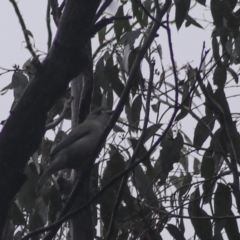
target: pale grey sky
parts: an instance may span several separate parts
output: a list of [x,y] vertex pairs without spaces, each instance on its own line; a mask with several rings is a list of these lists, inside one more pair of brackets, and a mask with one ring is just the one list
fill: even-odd
[[[27,49],[25,49],[25,44],[23,34],[20,25],[10,1],[3,1],[0,10],[0,29],[1,33],[0,46],[0,51],[1,55],[0,60],[0,67],[11,69],[14,64],[22,66],[27,59],[31,56]],[[195,61],[193,63],[198,65],[203,41],[207,42],[206,47],[210,46],[210,31],[203,30],[192,26],[185,28],[184,24],[178,33],[174,25],[172,35],[175,59],[180,67],[183,63]],[[24,19],[27,29],[32,32],[36,48],[44,52],[47,50],[47,34],[45,18],[46,20],[46,1],[38,0],[18,0],[18,5]],[[5,102],[0,107],[1,112],[0,119],[3,119],[7,117],[12,101],[12,93],[10,90],[8,93],[1,97],[1,102]],[[156,38],[156,41],[162,45],[164,62],[165,62],[170,64],[169,57],[166,34],[164,30],[160,30],[160,37]],[[12,75],[12,73],[8,73],[0,76],[0,89],[10,83]],[[191,16],[202,18],[204,8],[198,4],[197,8],[190,12]],[[53,37],[54,35],[55,27],[52,22],[53,30]],[[208,24],[199,22],[204,26]],[[209,12],[204,12],[209,17]]]

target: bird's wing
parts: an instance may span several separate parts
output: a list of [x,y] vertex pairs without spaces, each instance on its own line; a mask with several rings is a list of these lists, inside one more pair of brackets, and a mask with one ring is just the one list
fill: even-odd
[[61,150],[66,147],[83,137],[90,133],[91,130],[89,128],[85,128],[84,124],[82,124],[77,127],[78,128],[73,129],[74,134],[72,132],[68,135],[54,148],[50,154],[50,157],[52,157]]

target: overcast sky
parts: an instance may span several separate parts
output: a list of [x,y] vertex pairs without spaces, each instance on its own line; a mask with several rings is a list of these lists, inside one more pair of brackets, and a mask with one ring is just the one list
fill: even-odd
[[[0,51],[1,55],[0,60],[0,67],[8,69],[11,69],[15,63],[21,67],[27,59],[31,57],[30,53],[25,48],[25,44],[23,34],[20,25],[10,1],[3,1],[0,10],[0,28],[1,34],[0,43]],[[173,42],[175,58],[179,66],[185,63],[194,61],[197,65],[199,62],[202,44],[205,40],[210,48],[210,31],[203,30],[192,26],[186,28],[183,25],[179,32],[176,31],[176,27],[174,25],[173,37]],[[36,48],[46,53],[47,49],[47,44],[46,15],[46,1],[38,0],[18,0],[18,5],[24,19],[27,29],[32,32]],[[1,102],[5,103],[0,105],[0,113],[1,111],[0,119],[5,119],[8,115],[9,109],[12,103],[12,91],[10,91],[5,95],[1,97]],[[156,40],[162,45],[164,61],[170,63],[165,31],[160,31],[160,35]],[[203,19],[203,12],[209,20],[209,11],[203,11],[204,8],[198,4],[197,8],[190,12],[191,15]],[[10,83],[11,79],[12,73],[8,73],[0,76],[0,89]],[[208,23],[200,22],[204,27]],[[52,23],[54,33],[55,28],[54,24]],[[112,12],[115,8],[114,6],[111,8]]]

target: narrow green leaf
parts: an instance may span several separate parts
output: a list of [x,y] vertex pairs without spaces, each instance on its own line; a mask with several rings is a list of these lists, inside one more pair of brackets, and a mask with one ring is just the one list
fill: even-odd
[[94,88],[93,92],[92,103],[94,106],[98,106],[99,104],[100,102],[101,104],[102,98],[102,92],[100,87],[96,81],[95,80]]
[[[231,210],[232,202],[231,192],[230,188],[226,185],[221,183],[218,183],[217,189],[215,193],[214,200],[214,210],[215,208],[214,216],[221,217],[228,216]],[[217,220],[218,219],[215,220],[215,224],[214,231],[215,235],[219,234],[224,227],[226,223],[227,219]]]
[[55,221],[58,215],[62,209],[63,205],[62,204],[62,199],[59,190],[54,186],[52,186],[49,193],[49,197],[48,195],[50,201],[48,209],[48,219],[52,224]]
[[146,133],[144,137],[144,143],[150,139],[150,138],[154,136],[155,133],[159,130],[162,125],[160,124],[155,124],[151,126],[146,129]]
[[[176,116],[175,121],[179,121],[184,118],[188,115],[188,110],[184,108],[182,108],[179,114]],[[187,104],[185,105],[189,105],[191,101],[190,96],[188,96],[186,100],[184,105]]]
[[[153,3],[153,1],[149,0],[145,0],[143,3],[144,6],[148,13],[152,12],[151,11],[151,7]],[[144,11],[143,18],[142,17],[143,21],[143,26],[146,27],[147,27],[149,22],[148,23],[149,19],[151,22],[151,18],[150,20],[148,16]]]
[[13,222],[13,224],[18,225],[24,225],[26,224],[23,213],[19,208],[15,202],[13,202],[12,205],[11,219]]
[[210,5],[212,15],[214,22],[214,26],[215,24],[218,28],[219,27],[223,25],[223,18],[224,14],[223,14],[224,9],[223,8],[224,6],[221,0],[211,0],[211,4]]
[[[147,152],[147,151],[144,145],[140,145],[140,149],[139,147],[137,157],[140,158],[144,156]],[[130,142],[133,149],[134,150],[135,150],[139,141],[139,140],[136,139],[132,137],[128,138],[128,139]],[[145,160],[141,163],[144,163],[142,164],[148,168],[146,169],[152,169],[151,162],[150,163],[150,158],[145,158]]]
[[223,111],[224,111],[225,118],[227,123],[230,124],[232,124],[232,118],[230,109],[225,92],[223,88],[218,88],[215,92],[213,98],[214,96],[214,100],[221,106]]
[[229,3],[232,11],[234,9],[238,1],[236,0],[231,0],[226,2],[230,2]]
[[138,190],[140,194],[141,197],[146,199],[153,203],[158,200],[157,199],[157,198],[154,192],[153,193],[152,182],[148,175],[144,173],[144,172],[141,166],[139,165],[134,169],[133,178],[134,178],[133,182]]
[[184,175],[184,179],[182,185],[182,186],[179,192],[179,197],[182,197],[188,190],[190,186],[188,185],[190,185],[192,181],[192,177],[190,173],[187,173],[185,177]]
[[193,168],[194,170],[194,174],[198,174],[197,175],[200,173],[201,165],[200,161],[196,158],[194,158]]
[[141,26],[142,29],[144,27],[143,18],[143,11],[140,7],[138,3],[134,1],[131,1],[132,5],[133,16],[136,17],[137,21]]
[[179,30],[189,10],[191,1],[189,0],[175,0],[176,11],[175,14],[175,18],[177,29]]
[[104,56],[102,56],[98,61],[96,65],[96,69],[94,75],[95,80],[97,85],[101,86],[104,90],[104,91],[108,91],[109,87],[109,84],[105,75],[105,69],[104,60]]
[[138,127],[140,120],[140,116],[142,105],[142,99],[141,95],[138,95],[134,100],[132,106],[132,115],[134,126]]
[[3,95],[10,89],[12,89],[12,83],[9,84],[0,90],[1,94],[2,95]]
[[113,96],[113,92],[111,88],[107,93],[106,98],[107,96],[107,109],[112,109],[113,107],[113,99],[114,101]]
[[[100,216],[103,223],[103,224],[107,226],[103,228],[103,231],[107,232],[111,217],[111,216],[116,198],[117,193],[120,185],[120,181],[118,182],[117,182],[108,189],[100,198],[98,202],[100,206]],[[112,178],[125,169],[125,164],[122,156],[118,151],[118,150],[114,145],[110,144],[110,160],[106,162],[106,166],[103,172],[102,179],[101,177],[100,182],[101,186],[103,186],[112,179]]]
[[113,128],[114,131],[117,132],[125,132],[123,129],[116,124],[115,125]]
[[[127,116],[128,123],[131,125],[134,125],[132,114],[132,108],[129,103],[126,103],[125,108],[125,112]],[[130,130],[133,131],[134,129],[133,130],[130,126]]]
[[203,188],[203,204],[205,204],[210,203],[212,199],[213,191],[215,184],[213,183],[216,183],[210,180],[208,180],[204,182],[202,186]]
[[172,162],[178,162],[180,158],[180,154],[183,146],[183,142],[184,142],[183,138],[180,132],[179,131],[175,139],[173,140],[172,144],[172,148],[170,153],[169,154],[169,160]]
[[217,65],[214,71],[213,76],[213,81],[215,85],[217,85],[218,88],[223,88],[226,82],[227,76],[227,74],[226,67],[224,66]]
[[[209,104],[207,98],[205,101],[205,110],[206,116],[213,116],[213,112],[209,106],[210,102]],[[208,82],[207,87],[207,92],[210,97],[213,97],[213,92],[211,84]]]
[[181,240],[185,240],[184,236],[180,230],[174,225],[172,224],[168,224],[166,228],[174,239]]
[[219,61],[220,57],[219,52],[219,44],[216,37],[214,35],[212,38],[212,47],[213,55],[215,62]]
[[183,135],[185,140],[190,144],[192,144],[192,140],[186,135],[187,134],[182,131],[180,131],[182,135]]
[[[104,42],[106,34],[106,26],[104,26],[104,28],[103,26],[99,32],[98,31],[98,35],[99,43],[102,44]],[[105,18],[104,16],[101,20]]]
[[107,101],[106,94],[103,94],[102,97],[101,106],[105,107],[106,109],[107,107]]
[[234,79],[236,84],[238,84],[239,80],[238,75],[232,68],[228,67],[227,70],[232,76]]
[[[222,128],[218,128],[214,134],[214,139],[211,139],[210,145],[210,149],[217,151],[221,151],[223,150],[227,152],[228,152],[228,150],[226,142],[225,142]],[[218,143],[216,143],[215,139],[219,140],[218,141]],[[220,147],[219,145],[220,143]]]
[[33,172],[32,167],[34,167],[35,169],[34,163],[29,163],[25,168],[24,172],[26,175],[28,180],[26,181],[20,190],[18,194],[20,206],[21,208],[25,208],[25,210],[29,213],[35,208],[36,194],[36,186],[39,178],[37,173],[35,172]]
[[199,28],[203,29],[203,27],[193,18],[189,15],[187,14],[185,19],[186,19],[185,27],[186,26],[187,27],[191,25],[191,24]]
[[181,151],[183,146],[183,138],[179,131],[175,139],[174,139],[168,135],[162,140],[161,145],[162,149],[161,149],[159,158],[158,159],[155,164],[154,169],[155,173],[161,173],[157,176],[159,176],[160,182],[159,184],[164,184],[167,177],[169,173],[173,168],[173,164],[177,162],[179,162],[180,158]]
[[[123,32],[124,27],[123,24],[124,21],[121,21],[117,20],[115,21],[114,22],[114,32],[115,30],[116,39],[119,40]],[[120,5],[115,15],[115,17],[123,17],[124,15],[123,9],[123,5]]]
[[180,156],[180,162],[186,172],[188,172],[188,168],[189,164],[188,156],[186,155],[184,151],[181,151]]
[[214,122],[214,118],[211,116],[205,116],[202,118],[201,119],[205,125],[206,124],[209,128],[210,130],[209,132],[200,121],[197,124],[194,133],[194,138],[193,143],[196,148],[198,148],[202,147],[203,144],[210,135],[210,131],[211,131],[213,130],[215,121]]
[[129,58],[130,50],[130,46],[131,45],[127,44],[124,46],[124,50],[122,60],[122,65],[124,69],[125,72],[129,72],[129,68],[128,70],[129,65],[128,58]]
[[206,0],[196,0],[198,3],[205,6]]
[[235,39],[235,48],[238,56],[240,59],[240,32]]
[[[229,240],[235,240],[236,238],[239,239],[240,235],[238,225],[237,219],[227,219],[226,223],[225,224],[225,228],[227,236]],[[228,216],[234,216],[233,212],[230,209],[230,214],[229,212]]]
[[122,36],[120,40],[120,44],[121,43],[126,45],[129,44],[130,48],[132,48],[134,44],[136,39],[138,38],[141,33],[141,29],[137,29],[139,30],[129,31],[131,32],[125,32]]
[[[210,219],[203,219],[205,220],[198,219],[194,219],[192,218],[191,221],[195,231],[200,240],[212,239],[212,224]],[[207,217],[208,215],[204,210],[200,208],[200,202],[201,200],[200,195],[199,188],[198,188],[191,194],[190,201],[188,208],[189,216],[191,217]]]
[[174,185],[176,189],[178,189],[182,186],[183,180],[184,177],[169,176],[170,181],[172,184],[173,185]]
[[[184,82],[183,87],[182,100],[181,102],[184,106],[191,107],[191,101],[192,103],[190,95],[188,94],[189,92],[189,81],[185,81],[187,82]],[[187,116],[188,112],[185,108],[182,108],[179,114],[176,116],[175,121],[178,121],[182,119],[186,116]]]
[[201,172],[201,177],[208,179],[209,178],[213,176],[215,168],[215,162],[213,157],[212,156],[213,152],[209,150],[206,150],[204,154],[202,159]]
[[[34,210],[32,214],[30,214],[29,221],[29,230],[32,231],[39,228],[43,227],[44,225],[43,221],[39,213],[35,211]],[[38,239],[37,237],[36,239]]]
[[24,32],[26,34],[33,38],[34,38],[33,35],[30,30],[25,29]]
[[109,80],[110,78],[111,86],[116,94],[117,94],[119,98],[120,97],[124,89],[124,85],[119,78],[118,73],[119,75],[119,70],[117,66],[118,65],[114,65],[111,69],[110,71],[109,69],[107,73]]
[[152,104],[151,106],[153,111],[155,112],[159,112],[160,107],[160,103],[162,102],[158,101],[156,104]]

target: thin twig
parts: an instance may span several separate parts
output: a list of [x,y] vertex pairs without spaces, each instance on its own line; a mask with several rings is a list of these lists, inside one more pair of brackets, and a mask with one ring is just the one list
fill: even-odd
[[[167,214],[168,219],[169,218],[174,217],[187,219],[202,220],[208,220],[213,219],[217,220],[238,219],[240,218],[240,214],[239,216],[213,216],[199,217],[187,216],[175,214]],[[165,213],[166,215],[166,212],[162,212]],[[158,211],[161,212],[161,210]]]
[[64,99],[64,106],[62,111],[58,118],[53,122],[49,124],[46,125],[45,130],[46,131],[53,128],[59,124],[64,118],[66,114],[66,113],[69,109],[71,105],[72,99],[73,101],[73,97],[69,98],[71,99]]
[[[133,163],[134,163],[136,158],[143,143],[146,132],[147,126],[149,121],[150,105],[152,87],[153,83],[154,73],[154,67],[155,63],[153,62],[149,62],[150,68],[150,76],[149,80],[147,96],[146,105],[146,110],[143,127],[142,132],[142,133],[139,139],[136,147],[131,158],[128,166],[129,166]],[[128,174],[126,174],[122,179],[120,186],[115,203],[111,217],[111,218],[107,234],[106,239],[107,240],[111,239],[112,234],[116,217],[121,201],[124,189],[126,185],[128,178]]]
[[[158,25],[161,26],[162,24],[159,20],[152,16],[142,3],[141,0],[135,0],[133,1],[137,2],[144,12],[150,19],[156,23],[160,24]],[[157,8],[157,15],[159,12],[159,5]],[[157,2],[156,0],[155,3]]]
[[[95,149],[93,158],[89,160],[88,165],[83,169],[83,173],[80,177],[70,195],[67,203],[62,211],[59,216],[56,222],[50,226],[46,228],[39,229],[29,234],[21,239],[28,239],[31,237],[41,233],[45,231],[52,230],[45,236],[44,240],[51,239],[55,234],[58,230],[62,223],[73,216],[68,214],[67,214],[70,210],[73,202],[78,192],[84,182],[86,175],[90,173],[95,160],[102,148],[102,144],[106,139],[108,135],[118,119],[121,113],[127,99],[132,88],[132,84],[135,78],[135,75],[139,68],[141,62],[145,54],[152,42],[156,35],[156,33],[159,28],[159,24],[154,23],[152,28],[146,40],[140,49],[134,62],[131,70],[126,84],[123,92],[120,98],[114,113],[112,117],[108,123],[103,133],[100,137],[99,144],[97,144],[97,149]],[[176,115],[175,110],[164,133],[156,142],[144,156],[133,164],[132,164],[130,169],[126,171],[123,175],[118,175],[119,178],[115,178],[115,181],[119,180],[125,174],[141,163],[146,158],[150,156],[153,151],[159,144],[171,127],[171,123],[172,124]],[[160,20],[164,16],[172,2],[171,0],[166,0],[161,12],[158,17]],[[74,214],[78,214],[79,209],[75,211],[74,210]],[[81,209],[86,205],[85,203]]]
[[30,52],[33,58],[36,58],[36,55],[32,47],[32,46],[29,36],[29,30],[27,30],[26,26],[19,9],[17,3],[16,4],[15,0],[10,0],[10,2],[11,2],[13,6],[20,23],[21,27],[22,27],[22,31],[27,45],[26,47]]
[[103,13],[112,2],[114,0],[105,0],[103,4],[101,6],[98,12],[97,12],[95,17],[93,21],[94,23],[98,20],[100,16],[102,16]]
[[46,15],[46,21],[48,36],[48,40],[47,44],[48,48],[48,52],[49,52],[52,42],[52,37],[51,22],[50,10],[51,10],[50,0],[48,0]]
[[179,94],[178,85],[178,80],[176,68],[174,56],[172,41],[171,34],[171,30],[169,26],[169,14],[167,14],[167,25],[166,29],[168,37],[168,42],[170,53],[171,62],[173,70],[175,86],[175,110],[179,109],[178,108],[178,98]]
[[51,14],[53,15],[53,19],[55,23],[55,24],[57,27],[60,19],[61,13],[59,10],[58,3],[58,1],[56,0],[48,0],[50,1],[50,5],[52,10]]
[[[205,97],[208,102],[208,105],[218,118],[219,123],[224,133],[225,138],[226,136],[225,142],[228,143],[229,150],[231,163],[229,166],[232,170],[233,174],[233,186],[232,184],[233,189],[233,193],[235,197],[238,211],[240,214],[240,197],[239,180],[237,167],[237,163],[236,161],[237,157],[232,138],[231,137],[230,132],[230,128],[234,125],[231,118],[231,124],[226,121],[225,113],[224,112],[222,108],[208,93],[202,81],[200,74],[201,67],[204,60],[208,52],[206,50],[205,54],[206,55],[202,54],[203,58],[200,65],[199,69],[197,73],[197,80],[203,93]],[[203,46],[203,53],[205,49],[205,46]]]

